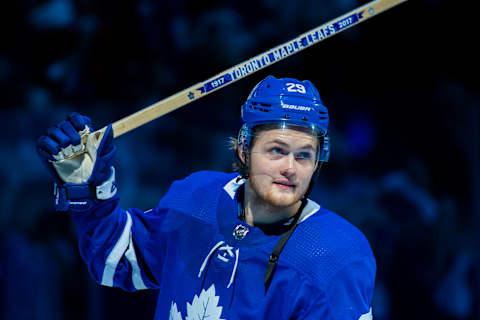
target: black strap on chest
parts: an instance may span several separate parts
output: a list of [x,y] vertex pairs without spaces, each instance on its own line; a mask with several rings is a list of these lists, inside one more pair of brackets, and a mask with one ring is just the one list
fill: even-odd
[[300,216],[307,202],[306,200],[302,200],[302,203],[295,216],[291,224],[293,226],[289,230],[282,234],[281,238],[280,238],[272,252],[269,258],[269,260],[264,276],[265,295],[267,292],[273,277],[277,264],[280,255],[285,245],[298,225],[297,223]]

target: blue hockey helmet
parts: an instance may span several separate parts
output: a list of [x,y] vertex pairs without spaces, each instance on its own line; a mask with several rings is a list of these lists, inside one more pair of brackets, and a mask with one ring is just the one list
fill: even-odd
[[328,129],[329,121],[328,110],[323,104],[317,89],[309,80],[301,81],[291,78],[284,78],[278,79],[273,76],[268,76],[254,87],[247,99],[241,108],[241,113],[242,127],[239,132],[238,143],[245,151],[249,148],[254,128],[260,125],[279,125],[279,128],[291,128],[300,127],[309,129],[314,136],[318,137],[321,143],[317,160],[325,162],[329,159],[329,150]]

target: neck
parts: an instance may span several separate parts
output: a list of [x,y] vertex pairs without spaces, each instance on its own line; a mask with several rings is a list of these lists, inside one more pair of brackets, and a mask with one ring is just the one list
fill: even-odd
[[266,202],[258,197],[258,196],[250,187],[248,179],[245,184],[244,204],[243,202],[245,222],[251,226],[272,224],[287,220],[293,217],[298,211],[301,205],[302,201],[300,200],[289,206],[276,206]]

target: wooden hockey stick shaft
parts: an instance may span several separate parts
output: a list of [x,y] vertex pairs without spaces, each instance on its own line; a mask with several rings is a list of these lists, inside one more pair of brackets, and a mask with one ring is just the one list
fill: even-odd
[[[113,123],[113,127],[114,137],[117,137],[138,127],[209,94],[262,69],[288,57],[338,33],[364,21],[407,0],[375,0],[357,8],[341,16],[302,34],[293,39],[232,67],[212,77],[207,80],[194,85],[149,106]],[[105,130],[105,127],[96,132]]]

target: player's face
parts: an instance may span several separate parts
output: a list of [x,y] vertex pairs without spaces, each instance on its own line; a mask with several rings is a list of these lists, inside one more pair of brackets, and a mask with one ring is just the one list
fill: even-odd
[[274,129],[260,132],[256,138],[250,154],[250,161],[249,184],[254,193],[261,201],[270,206],[283,208],[295,205],[303,196],[307,190],[313,174],[317,166],[316,155],[318,140],[308,133],[292,129]]

